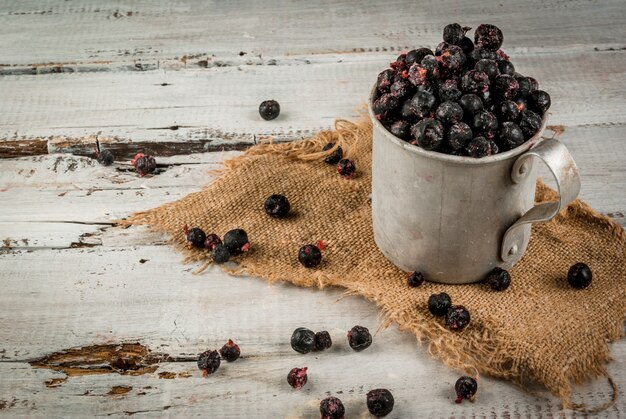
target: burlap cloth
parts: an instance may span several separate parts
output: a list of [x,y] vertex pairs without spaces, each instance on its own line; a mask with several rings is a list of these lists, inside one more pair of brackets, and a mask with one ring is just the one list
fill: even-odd
[[[250,253],[236,259],[238,269],[226,268],[230,273],[245,273],[271,281],[286,281],[305,287],[339,286],[375,302],[383,312],[385,323],[395,322],[401,330],[409,331],[428,344],[429,352],[448,366],[473,373],[480,372],[522,383],[536,380],[560,398],[565,408],[584,409],[571,401],[572,385],[596,376],[607,376],[606,363],[610,358],[608,342],[621,338],[626,314],[626,234],[621,227],[578,200],[551,222],[535,224],[526,256],[511,270],[512,284],[505,292],[492,292],[486,284],[452,285],[425,283],[416,289],[408,287],[405,273],[389,263],[376,247],[373,237],[369,196],[371,189],[371,125],[367,120],[356,123],[338,120],[334,131],[325,131],[311,139],[281,144],[266,143],[254,146],[241,156],[225,162],[218,178],[203,189],[180,200],[133,216],[125,224],[146,224],[156,230],[171,233],[173,245],[186,255],[186,261],[211,261],[206,250],[187,250],[182,232],[184,224],[222,235],[232,228],[244,228],[248,233],[252,245]],[[446,291],[454,302],[467,307],[473,316],[470,326],[463,332],[452,332],[443,326],[442,319],[432,316],[427,309],[427,299],[432,294]],[[334,167],[324,163],[321,148],[330,141],[339,143],[358,167],[358,176],[350,181],[340,177]],[[321,239],[327,244],[322,263],[317,269],[305,269],[297,260],[298,248]],[[573,289],[567,284],[566,275],[570,265],[583,260],[593,270],[593,284],[586,290]],[[292,205],[292,214],[286,219],[272,219],[263,210],[264,200],[273,193],[286,194]],[[554,200],[556,193],[539,181],[536,201]]]

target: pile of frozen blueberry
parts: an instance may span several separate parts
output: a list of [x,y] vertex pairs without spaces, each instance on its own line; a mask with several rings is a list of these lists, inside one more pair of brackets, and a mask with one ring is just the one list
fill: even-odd
[[378,75],[372,109],[377,118],[394,136],[424,149],[459,156],[484,157],[516,148],[536,134],[541,128],[543,116],[550,107],[551,102],[549,94],[540,89],[537,80],[518,73],[507,55],[500,48],[503,42],[503,34],[499,28],[490,24],[481,24],[475,29],[473,42],[466,34],[471,28],[455,23],[445,26],[443,33],[443,40],[434,51],[428,48],[415,49],[401,55]]

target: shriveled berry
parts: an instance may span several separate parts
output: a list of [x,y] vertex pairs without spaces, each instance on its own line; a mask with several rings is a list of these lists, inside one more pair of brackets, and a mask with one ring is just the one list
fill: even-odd
[[540,115],[542,115],[549,109],[551,104],[551,100],[549,94],[542,90],[536,90],[531,93],[527,98],[528,108],[532,111]]
[[280,106],[278,102],[274,100],[267,100],[262,102],[259,106],[259,112],[261,116],[264,120],[272,120],[278,117],[280,113]]
[[208,350],[199,355],[197,362],[198,368],[203,371],[203,375],[213,374],[219,368],[221,361],[218,351],[214,350]]
[[542,121],[541,117],[535,113],[529,110],[527,110],[522,112],[519,126],[523,133],[525,138],[528,139],[534,136],[541,129]]
[[297,390],[299,390],[306,384],[308,379],[307,372],[307,366],[302,368],[294,368],[287,374],[287,380],[288,384]]
[[448,101],[440,104],[435,113],[437,119],[443,123],[443,124],[450,125],[460,122],[463,117],[463,110],[461,106],[454,102]]
[[498,66],[495,60],[481,59],[475,65],[475,70],[485,73],[491,80],[495,79],[500,73]]
[[372,336],[367,328],[362,326],[357,325],[352,328],[347,334],[348,341],[351,348],[356,351],[361,351],[367,348],[371,345],[372,341]]
[[322,331],[315,333],[314,344],[314,351],[321,351],[332,347],[332,340],[330,334],[326,331]]
[[474,44],[472,40],[468,37],[464,36],[460,43],[458,44],[466,55],[466,56],[470,57],[469,56],[474,49]]
[[[442,69],[446,71],[446,74],[448,74],[456,72],[462,68],[466,60],[466,57],[463,51],[459,46],[455,45],[450,45],[445,49],[443,50],[437,59],[440,64]],[[422,65],[424,65],[424,61],[422,61]]]
[[198,227],[188,229],[188,231],[185,227],[185,232],[188,246],[192,247],[191,246],[199,248],[203,248],[206,237],[206,235],[204,231]]
[[469,325],[470,321],[470,313],[464,306],[460,305],[451,306],[446,313],[445,318],[445,323],[447,327],[451,330],[456,331],[462,331]]
[[227,343],[223,345],[219,352],[222,358],[228,362],[233,362],[237,360],[240,356],[240,349],[238,345],[234,343],[231,339],[228,339]]
[[227,232],[224,236],[223,242],[226,247],[232,255],[237,255],[242,253],[248,251],[250,244],[247,234],[244,229],[234,229]]
[[467,27],[463,27],[457,23],[453,23],[445,26],[443,32],[443,40],[447,43],[457,45],[459,45],[465,36],[466,32],[472,28]]
[[505,150],[509,150],[517,147],[524,142],[524,135],[520,127],[516,123],[512,122],[503,122],[499,132],[497,143]]
[[337,170],[340,175],[347,179],[352,179],[356,174],[356,167],[353,161],[348,159],[341,159],[337,164]]
[[510,100],[505,100],[496,105],[494,110],[496,114],[499,118],[500,122],[515,121],[519,118],[520,112],[519,108],[517,103]]
[[228,262],[230,258],[231,254],[227,247],[222,244],[218,244],[214,246],[211,252],[211,256],[213,261],[217,264],[222,264]]
[[507,74],[503,74],[496,77],[493,88],[493,92],[495,96],[501,100],[511,100],[515,98],[517,94],[519,87],[518,81],[513,77]]
[[333,397],[332,396],[322,400],[320,403],[320,407],[321,419],[343,419],[345,414],[345,408],[343,404],[339,398]]
[[526,77],[522,76],[518,76],[516,75],[515,77],[518,82],[519,87],[516,98],[524,98],[528,96],[533,90],[532,91],[532,86],[530,80]]
[[469,116],[473,115],[483,109],[483,102],[480,97],[475,94],[471,93],[467,93],[462,95],[458,102],[463,109],[464,115]]
[[455,102],[461,97],[462,93],[459,89],[457,81],[454,79],[448,79],[438,85],[438,92],[439,98],[441,102],[450,101]]
[[485,137],[479,136],[480,137],[475,137],[470,141],[466,147],[467,154],[471,157],[478,158],[486,157],[491,155],[491,150],[490,143]]
[[431,93],[426,91],[418,91],[411,99],[410,105],[414,114],[421,118],[427,117],[431,112],[433,112],[436,104],[436,100],[435,96]]
[[493,25],[489,24],[480,24],[476,29],[474,34],[475,38],[475,45],[478,47],[483,48],[490,51],[495,51],[499,50],[502,45],[503,41],[503,34],[501,30],[497,27]]
[[396,97],[400,100],[405,98],[410,95],[414,93],[414,87],[408,79],[400,78],[393,83],[390,88],[390,94]]
[[387,92],[393,82],[394,78],[394,71],[390,69],[386,69],[381,72],[378,76],[377,81],[377,90],[381,93]]
[[498,68],[500,72],[501,75],[505,75],[514,76],[515,72],[515,68],[513,64],[509,61],[505,60],[500,60],[502,61],[498,61]]
[[392,394],[389,390],[385,389],[376,389],[369,391],[366,395],[366,402],[369,412],[373,415],[377,417],[383,417],[389,414],[393,410],[394,404],[394,399]]
[[426,118],[411,127],[411,133],[417,145],[426,150],[433,150],[439,147],[443,141],[444,129],[443,125],[437,120],[430,118]]
[[427,55],[434,55],[433,51],[428,48],[420,48],[409,51],[406,55],[406,63],[408,67],[415,63],[420,64],[423,58]]
[[487,278],[487,282],[491,288],[496,291],[503,291],[507,289],[510,285],[511,279],[510,275],[508,271],[498,267],[497,267],[488,273]]
[[391,124],[389,131],[395,136],[405,141],[410,138],[410,129],[411,125],[407,122],[403,120],[398,120]]
[[398,107],[400,103],[399,98],[390,93],[383,93],[379,98],[375,100],[372,106],[372,109],[377,116],[392,111]]
[[156,159],[152,156],[146,155],[142,153],[138,153],[131,162],[138,173],[142,177],[146,175],[155,171],[156,167]]
[[318,266],[321,262],[322,257],[320,249],[314,245],[310,244],[304,246],[299,249],[298,255],[298,259],[301,264],[306,267],[310,268]]
[[428,302],[428,308],[431,313],[436,316],[442,316],[446,315],[447,311],[451,307],[452,303],[450,296],[447,293],[443,292],[438,294],[433,294],[429,297]]
[[498,122],[496,116],[492,113],[482,110],[484,111],[480,111],[474,115],[472,128],[480,132],[484,132],[497,129],[498,127]]
[[455,402],[460,404],[465,398],[473,402],[478,388],[477,382],[474,378],[467,376],[462,376],[456,381],[455,386],[456,397]]
[[206,249],[213,250],[218,244],[222,244],[222,242],[220,238],[217,234],[212,233],[207,235],[204,242],[204,246]]
[[[343,151],[341,147],[339,145],[331,154],[326,157],[325,156],[324,162],[331,165],[336,165],[343,157]],[[328,143],[323,147],[322,151],[327,151],[331,149],[335,146],[335,143],[330,142],[332,143]]]
[[425,280],[424,274],[423,273],[418,271],[414,271],[414,272],[408,274],[407,281],[408,285],[411,287],[417,287],[421,285]]
[[100,151],[96,153],[97,155],[97,160],[101,165],[106,166],[110,166],[114,161],[114,156],[112,152],[110,150],[106,149],[100,149]]
[[446,141],[449,146],[454,150],[459,150],[465,147],[473,137],[472,129],[466,123],[460,122],[451,126],[448,130],[446,136]]
[[315,333],[309,329],[301,327],[294,330],[291,337],[291,347],[296,351],[300,353],[305,354],[310,352],[314,350],[315,346]]
[[579,289],[585,289],[591,284],[592,280],[592,272],[590,268],[584,263],[577,263],[570,267],[567,275],[568,283],[573,287]]
[[461,90],[465,93],[483,93],[488,91],[490,83],[488,75],[483,72],[475,70],[470,70],[462,76],[461,81]]
[[290,203],[287,198],[283,195],[279,194],[274,194],[267,198],[264,204],[264,208],[266,213],[271,216],[277,218],[284,218],[289,212],[291,207]]

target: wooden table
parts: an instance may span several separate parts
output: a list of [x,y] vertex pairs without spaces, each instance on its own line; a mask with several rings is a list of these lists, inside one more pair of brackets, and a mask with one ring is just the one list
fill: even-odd
[[[270,135],[282,140],[299,139],[331,126],[337,117],[354,118],[378,72],[402,50],[438,44],[444,24],[455,21],[472,26],[489,21],[505,30],[505,47],[520,72],[536,77],[553,98],[551,121],[580,166],[583,199],[624,226],[626,207],[626,88],[626,7],[623,0],[494,2],[367,1],[229,2],[120,0],[9,0],[0,3],[0,156],[8,158],[0,162],[0,289],[0,415],[30,417],[149,415],[179,417],[316,417],[319,400],[331,394],[341,397],[351,417],[367,417],[363,394],[373,387],[388,387],[397,398],[393,417],[551,417],[559,413],[558,399],[529,395],[508,382],[483,377],[478,402],[454,405],[452,386],[459,374],[434,361],[412,336],[390,328],[378,333],[370,350],[357,354],[346,348],[345,331],[357,323],[375,329],[380,321],[375,306],[361,298],[343,297],[342,290],[314,290],[279,284],[271,286],[256,278],[232,278],[213,268],[197,276],[165,242],[166,238],[142,228],[113,228],[112,220],[180,198],[212,180],[206,172],[261,138]],[[194,363],[198,352],[220,346],[230,337],[242,346],[243,358],[204,379]],[[301,356],[289,348],[290,333],[298,326],[329,330],[337,344],[327,353]],[[156,153],[161,166],[158,176],[138,179],[127,162],[139,148]],[[597,406],[610,397],[610,388],[603,379],[578,387],[575,399]],[[626,341],[612,344],[613,362],[608,366],[619,386],[626,389]],[[300,392],[291,391],[284,378],[291,367],[308,365],[311,382]],[[86,156],[94,151],[96,137],[120,158],[113,167],[102,167]],[[258,103],[275,97],[284,109],[279,119],[267,123],[258,117]],[[624,397],[601,416],[616,417],[626,412]],[[136,355],[137,363],[119,364],[120,350],[126,356]],[[41,358],[69,348],[79,348],[59,357]],[[67,375],[45,366],[64,365]]]

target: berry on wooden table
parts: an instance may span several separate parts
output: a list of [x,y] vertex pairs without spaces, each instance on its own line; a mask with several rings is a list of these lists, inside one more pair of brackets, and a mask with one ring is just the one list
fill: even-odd
[[315,333],[309,329],[301,327],[294,330],[291,337],[291,341],[290,341],[292,349],[300,353],[307,354],[315,349]]
[[455,386],[456,397],[455,402],[460,403],[465,399],[469,400],[472,402],[474,401],[478,386],[477,382],[474,378],[467,376],[462,376],[456,381]]
[[394,399],[392,394],[389,390],[385,389],[376,389],[369,391],[366,395],[366,402],[369,412],[373,415],[377,417],[383,417],[389,414],[393,410],[394,404]]
[[264,120],[272,120],[278,117],[280,113],[280,106],[278,102],[274,100],[267,100],[262,102],[259,106],[259,113]]

